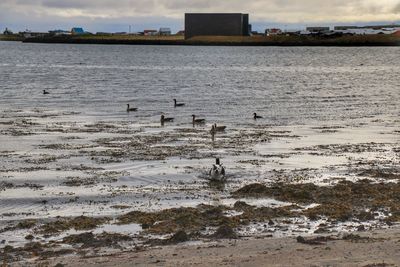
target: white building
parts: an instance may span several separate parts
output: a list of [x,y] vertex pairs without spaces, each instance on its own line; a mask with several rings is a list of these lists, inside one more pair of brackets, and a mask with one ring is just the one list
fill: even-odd
[[160,28],[159,31],[159,35],[171,35],[171,29],[169,28]]

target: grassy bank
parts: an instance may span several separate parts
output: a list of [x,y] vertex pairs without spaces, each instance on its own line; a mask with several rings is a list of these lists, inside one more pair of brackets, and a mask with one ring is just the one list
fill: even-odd
[[70,36],[48,37],[24,39],[24,42],[51,43],[65,43],[88,44],[116,44],[139,45],[212,45],[235,46],[396,46],[400,45],[400,37],[389,35],[378,35],[350,36],[332,37],[298,36],[233,36],[200,36],[185,40],[183,36],[143,36],[121,35],[87,35],[83,36]]
[[220,36],[215,37],[213,36],[205,36],[195,37],[187,41],[190,42],[213,43],[249,44],[260,45],[281,45],[308,46],[313,45],[322,46],[326,45],[333,46],[349,46],[356,45],[354,46],[383,45],[400,45],[400,38],[392,35],[369,35],[347,36],[335,37],[313,36],[290,36],[278,35],[276,36],[253,36],[249,37],[235,36],[230,37]]
[[0,41],[23,41],[24,38],[22,36],[18,35],[6,35],[0,34]]

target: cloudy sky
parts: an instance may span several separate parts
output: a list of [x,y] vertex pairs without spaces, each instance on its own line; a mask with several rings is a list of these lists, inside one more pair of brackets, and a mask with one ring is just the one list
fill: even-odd
[[277,26],[292,28],[300,28],[310,25],[334,25],[357,24],[400,23],[400,0],[330,0],[326,1],[316,0],[0,0],[0,30],[8,27],[15,31],[27,29],[35,31],[46,31],[52,29],[69,29],[74,26],[82,26],[86,30],[94,32],[101,31],[128,31],[131,24],[132,31],[138,31],[147,28],[158,28],[162,26],[170,27],[175,31],[183,29],[183,13],[188,12],[226,12],[249,13],[251,22],[256,30],[261,30],[266,27]]

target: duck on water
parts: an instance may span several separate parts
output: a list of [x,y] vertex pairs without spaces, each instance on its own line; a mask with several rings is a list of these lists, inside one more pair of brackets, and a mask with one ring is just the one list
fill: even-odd
[[256,119],[260,119],[264,117],[257,115],[257,113],[253,113],[253,117],[256,121]]
[[205,123],[205,119],[196,119],[196,115],[192,115],[192,123],[195,124]]
[[162,125],[166,122],[173,122],[174,118],[170,117],[166,117],[163,115],[161,115],[161,117],[160,121]]
[[129,103],[128,105],[127,103],[127,112],[133,111],[137,111],[137,108],[131,108]]
[[221,132],[225,131],[226,127],[227,126],[224,126],[220,125],[222,126],[217,126],[216,122],[213,126],[214,127],[214,131],[217,132]]
[[177,100],[176,99],[172,99],[174,100],[174,107],[180,107],[185,106],[185,103],[177,103]]
[[216,158],[216,163],[214,164],[213,165],[209,171],[209,179],[213,181],[225,181],[225,167],[220,163],[220,159],[218,158]]

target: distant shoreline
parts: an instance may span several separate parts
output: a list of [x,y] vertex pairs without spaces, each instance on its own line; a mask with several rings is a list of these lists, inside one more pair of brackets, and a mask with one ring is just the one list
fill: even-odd
[[249,37],[235,36],[228,37],[224,36],[202,36],[196,37],[186,40],[181,36],[150,36],[106,35],[102,36],[96,35],[86,35],[82,36],[49,36],[29,38],[6,38],[0,36],[0,41],[21,41],[27,43],[58,43],[81,44],[125,45],[158,45],[181,46],[345,46],[400,46],[400,36],[388,35],[361,35],[332,37],[310,36],[286,36],[282,35],[276,36],[253,36]]

